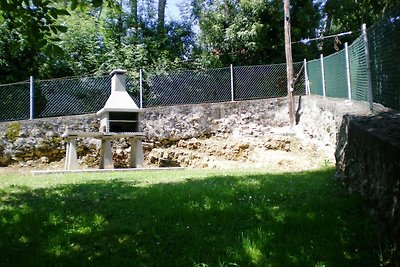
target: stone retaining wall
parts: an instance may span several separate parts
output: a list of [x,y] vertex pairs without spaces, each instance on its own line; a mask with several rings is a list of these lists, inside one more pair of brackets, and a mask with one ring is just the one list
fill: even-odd
[[384,255],[390,259],[394,266],[396,262],[400,264],[400,157],[400,114],[390,113],[380,113],[376,115],[364,116],[345,115],[341,126],[335,155],[336,159],[337,178],[347,189],[351,193],[356,193],[360,195],[364,201],[372,216],[377,220],[379,227],[382,247]]
[[[198,138],[210,136],[225,136],[232,135],[239,138],[248,136],[257,137],[288,125],[288,113],[287,102],[285,98],[254,100],[219,103],[150,108],[146,109],[141,119],[141,126],[146,135],[145,140],[146,148],[165,146],[183,139]],[[41,159],[45,162],[50,161],[57,161],[63,158],[65,153],[63,141],[60,136],[65,130],[82,131],[98,131],[99,121],[93,114],[75,116],[38,119],[32,120],[0,123],[0,166],[6,166],[12,163]],[[331,151],[332,157],[336,138],[337,130],[341,122],[341,117],[348,112],[355,113],[369,113],[365,104],[355,103],[348,105],[342,100],[329,100],[313,96],[307,96],[297,100],[298,106],[297,111],[299,124],[296,128],[297,133],[301,132],[304,138],[310,139]],[[100,144],[98,140],[85,138],[78,144],[78,151],[81,156],[89,151],[98,149]],[[121,142],[120,147],[124,148],[125,143]]]

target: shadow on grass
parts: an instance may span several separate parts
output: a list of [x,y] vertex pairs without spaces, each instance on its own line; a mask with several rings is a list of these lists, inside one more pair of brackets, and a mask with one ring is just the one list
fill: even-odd
[[0,265],[5,266],[88,266],[273,266],[378,266],[373,229],[370,223],[360,211],[359,201],[346,195],[335,183],[330,170],[284,175],[221,176],[204,179],[189,179],[181,183],[169,183],[147,186],[125,180],[94,182],[43,189],[7,188],[0,192]]

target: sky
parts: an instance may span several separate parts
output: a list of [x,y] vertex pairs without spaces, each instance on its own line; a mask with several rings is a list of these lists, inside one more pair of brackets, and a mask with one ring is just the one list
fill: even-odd
[[179,8],[177,5],[182,3],[186,1],[184,0],[167,0],[166,15],[168,17],[174,18],[175,19],[179,19],[180,17],[180,13]]

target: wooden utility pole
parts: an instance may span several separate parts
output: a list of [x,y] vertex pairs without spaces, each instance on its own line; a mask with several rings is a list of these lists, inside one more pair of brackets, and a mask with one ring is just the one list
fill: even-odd
[[290,12],[290,0],[284,0],[284,20],[285,42],[285,52],[286,56],[287,74],[287,85],[289,112],[289,117],[290,127],[293,127],[295,123],[294,112],[293,88],[293,69],[292,58],[291,39],[291,35]]

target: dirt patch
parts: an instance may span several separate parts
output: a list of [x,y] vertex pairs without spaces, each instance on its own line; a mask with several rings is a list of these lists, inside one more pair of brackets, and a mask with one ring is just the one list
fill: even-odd
[[[238,168],[245,169],[261,168],[270,171],[301,171],[314,169],[334,163],[333,154],[329,153],[317,145],[293,135],[270,134],[270,135],[259,137],[237,137],[233,136],[219,137],[214,136],[210,138],[181,140],[173,143],[144,143],[145,157],[145,165],[153,167],[174,167],[178,166],[182,167],[205,168],[230,169]],[[18,163],[8,167],[0,168],[0,172],[5,173],[25,173],[34,170],[60,170],[64,168],[64,160],[49,163],[45,161],[38,160]],[[130,147],[119,147],[114,149],[113,159],[115,167],[122,168],[127,167],[129,151]],[[92,151],[94,152],[79,159],[81,168],[97,168],[98,162],[98,151]]]
[[161,167],[168,166],[199,167],[202,168],[264,168],[273,171],[289,171],[294,170],[299,171],[313,169],[329,164],[333,162],[332,156],[328,155],[325,151],[318,149],[317,145],[305,142],[294,136],[283,136],[269,135],[271,136],[238,138],[232,137],[225,138],[219,137],[214,137],[206,139],[197,139],[181,140],[176,144],[166,148],[162,147],[152,149],[147,155],[146,159],[148,164]]

